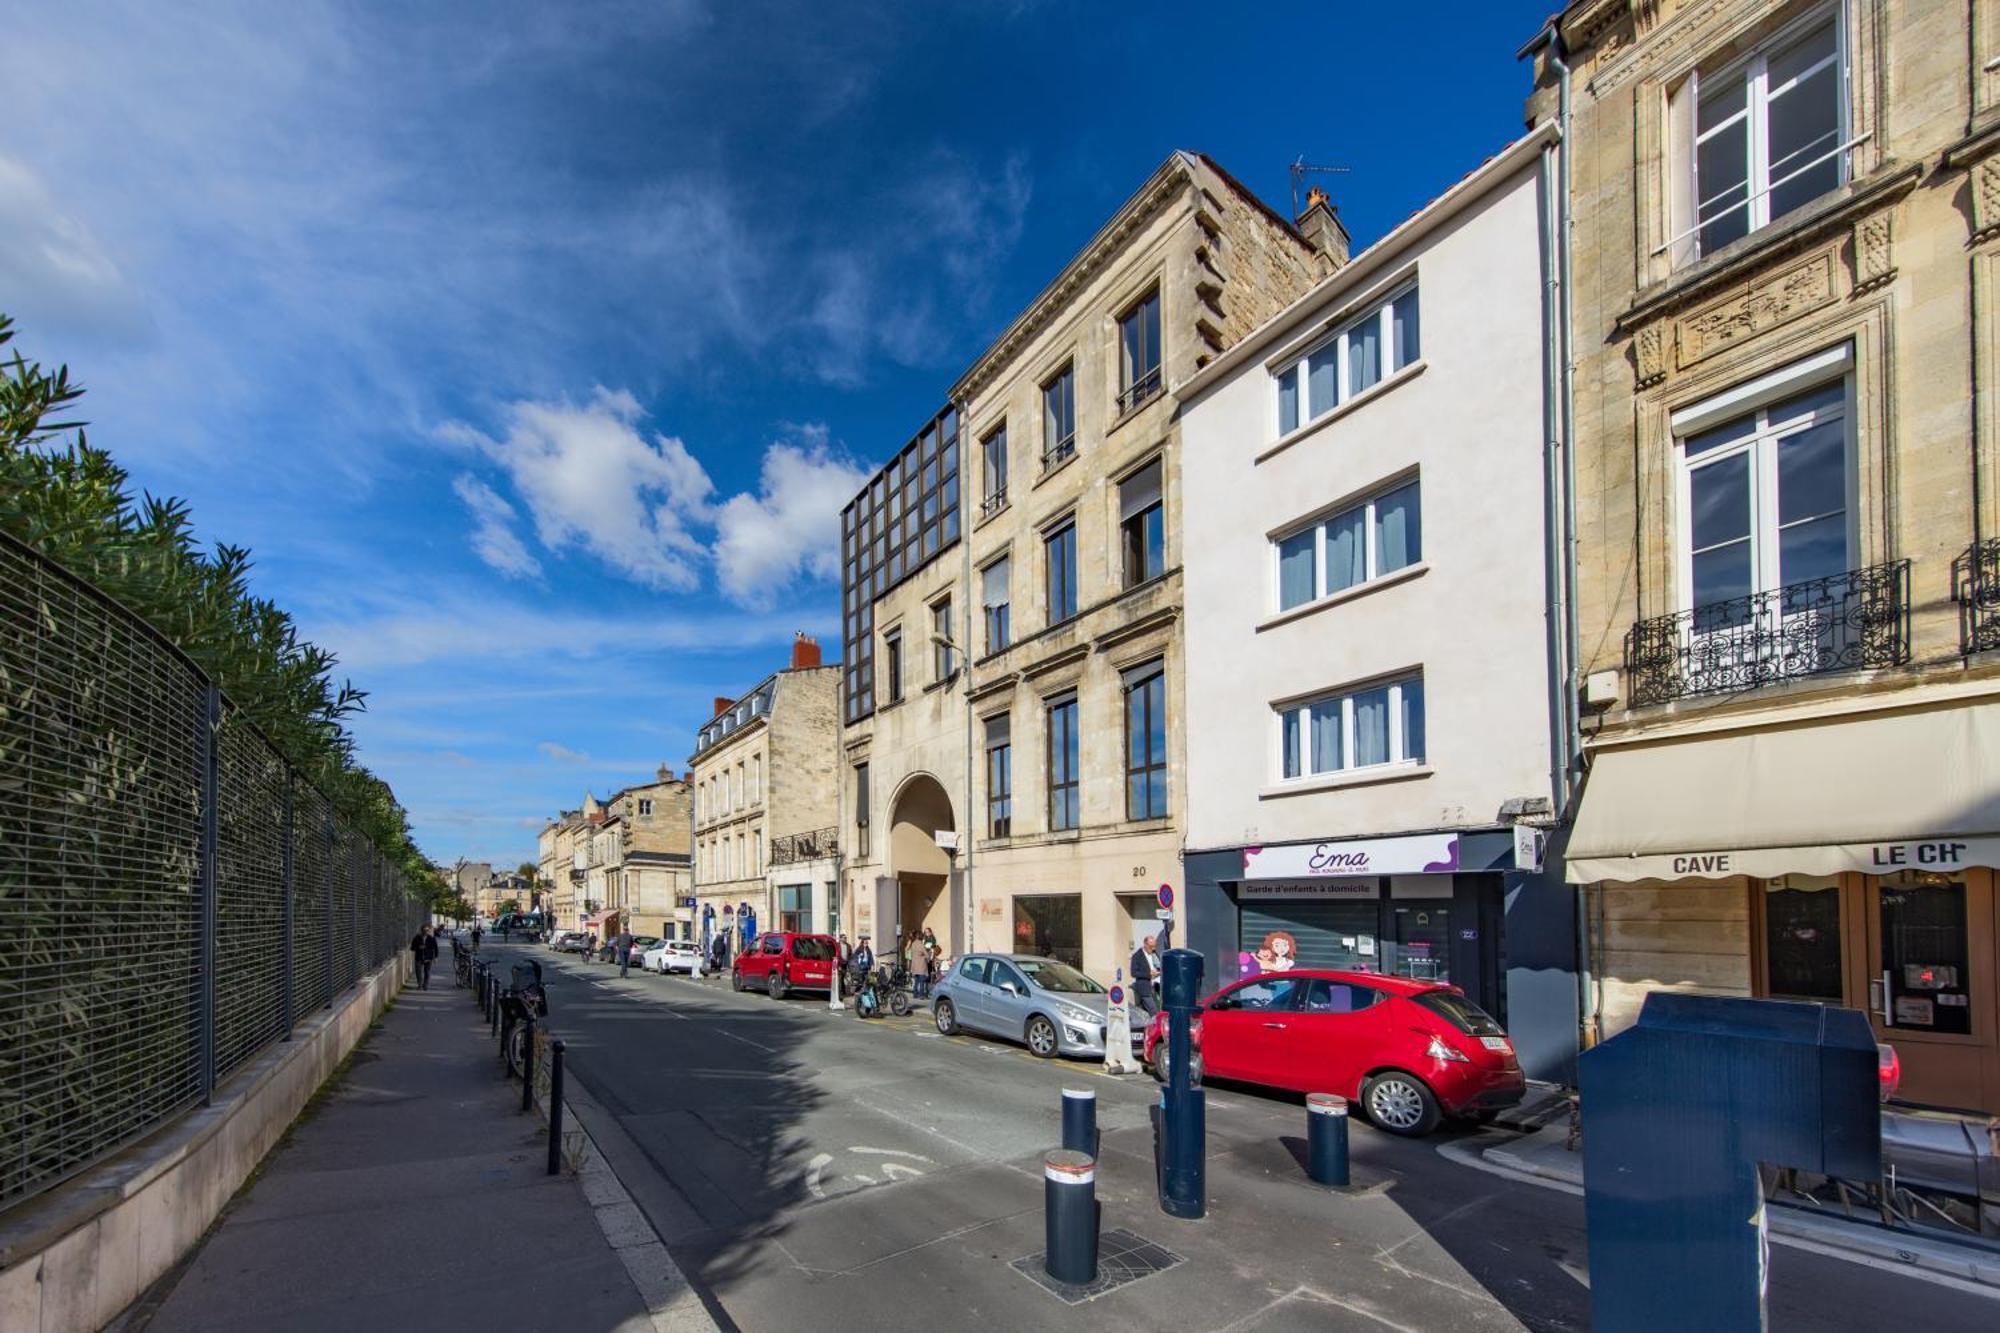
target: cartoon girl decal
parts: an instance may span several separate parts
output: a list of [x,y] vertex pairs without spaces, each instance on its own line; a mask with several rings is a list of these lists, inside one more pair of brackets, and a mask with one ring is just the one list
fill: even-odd
[[1291,970],[1296,964],[1296,940],[1290,933],[1282,931],[1273,931],[1266,935],[1260,954],[1263,970],[1281,972]]

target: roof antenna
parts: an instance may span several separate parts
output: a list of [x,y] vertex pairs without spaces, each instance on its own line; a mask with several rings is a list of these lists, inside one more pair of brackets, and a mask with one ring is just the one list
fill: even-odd
[[1301,214],[1300,188],[1303,180],[1308,174],[1348,174],[1351,169],[1346,166],[1307,164],[1302,153],[1289,168],[1291,189],[1292,217],[1296,220]]

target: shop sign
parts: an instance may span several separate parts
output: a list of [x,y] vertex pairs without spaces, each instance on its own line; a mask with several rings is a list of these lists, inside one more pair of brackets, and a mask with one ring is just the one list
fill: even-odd
[[982,921],[1000,921],[1004,919],[1004,900],[999,898],[983,898],[979,900],[980,917]]
[[1571,881],[1752,877],[1775,878],[1790,874],[1829,875],[1850,872],[1884,876],[1909,869],[1951,873],[1975,866],[2000,866],[2000,836],[1947,839],[1925,839],[1856,844],[1655,853],[1571,860],[1566,868]]
[[1285,899],[1290,900],[1373,899],[1379,897],[1377,881],[1372,878],[1358,879],[1335,879],[1291,881],[1246,881],[1239,887],[1239,900]]
[[1243,849],[1243,874],[1246,879],[1291,879],[1415,873],[1451,873],[1459,870],[1457,834],[1443,833],[1386,838],[1338,841]]

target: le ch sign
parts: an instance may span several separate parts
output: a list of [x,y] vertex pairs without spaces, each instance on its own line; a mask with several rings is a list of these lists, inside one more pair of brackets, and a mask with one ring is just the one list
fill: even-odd
[[[1958,868],[1972,863],[1972,844],[1966,841],[1937,840],[1863,845],[1850,851],[1862,851],[1866,870],[1885,871],[1914,867]],[[1764,868],[1747,866],[1739,870],[1735,865],[1735,853],[1719,852],[1672,856],[1671,865],[1674,874],[1715,877],[1737,873],[1756,874],[1768,873]],[[1756,852],[1750,857],[1761,859]]]

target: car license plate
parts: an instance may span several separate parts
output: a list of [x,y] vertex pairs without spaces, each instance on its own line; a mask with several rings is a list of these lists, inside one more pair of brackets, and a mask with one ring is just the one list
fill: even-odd
[[1505,1053],[1511,1051],[1511,1046],[1509,1040],[1503,1037],[1496,1037],[1488,1036],[1481,1038],[1483,1046],[1490,1051]]

